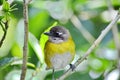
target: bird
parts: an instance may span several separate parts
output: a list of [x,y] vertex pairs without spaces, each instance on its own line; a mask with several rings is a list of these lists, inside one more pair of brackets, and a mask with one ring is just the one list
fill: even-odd
[[45,44],[44,50],[45,60],[46,65],[47,63],[47,68],[45,69],[53,69],[53,78],[52,76],[53,80],[54,80],[54,71],[57,70],[65,68],[67,65],[70,65],[71,69],[73,66],[72,64],[71,66],[71,62],[72,62],[75,56],[75,44],[69,31],[69,30],[62,26],[55,26],[51,28],[50,31],[43,33],[48,36],[48,39]]

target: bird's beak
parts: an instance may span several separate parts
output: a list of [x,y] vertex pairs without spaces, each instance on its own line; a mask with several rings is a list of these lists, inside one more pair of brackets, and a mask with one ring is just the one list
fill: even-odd
[[45,32],[44,34],[48,36],[52,36],[53,35],[49,32]]

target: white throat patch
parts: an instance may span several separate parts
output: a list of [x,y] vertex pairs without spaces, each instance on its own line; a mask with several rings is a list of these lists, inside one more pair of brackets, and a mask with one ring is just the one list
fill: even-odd
[[55,37],[51,37],[49,38],[51,42],[56,43],[60,43],[65,41],[60,38]]

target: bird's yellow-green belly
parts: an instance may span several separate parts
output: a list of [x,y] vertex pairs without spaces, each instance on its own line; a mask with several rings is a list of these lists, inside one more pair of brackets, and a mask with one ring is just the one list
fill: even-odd
[[57,44],[52,43],[48,41],[47,42],[45,46],[45,50],[44,48],[45,52],[45,61],[47,65],[48,68],[56,68],[57,69],[62,68],[69,64],[70,64],[70,63],[73,59],[75,55],[75,46],[73,41],[71,40],[69,40],[69,41]]

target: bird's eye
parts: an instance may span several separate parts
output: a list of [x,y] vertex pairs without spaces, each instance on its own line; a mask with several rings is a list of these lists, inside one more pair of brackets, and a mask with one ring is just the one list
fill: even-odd
[[59,37],[59,33],[55,32],[57,33],[54,33],[54,36]]
[[56,32],[55,31],[54,36],[59,37],[63,34],[60,32]]

